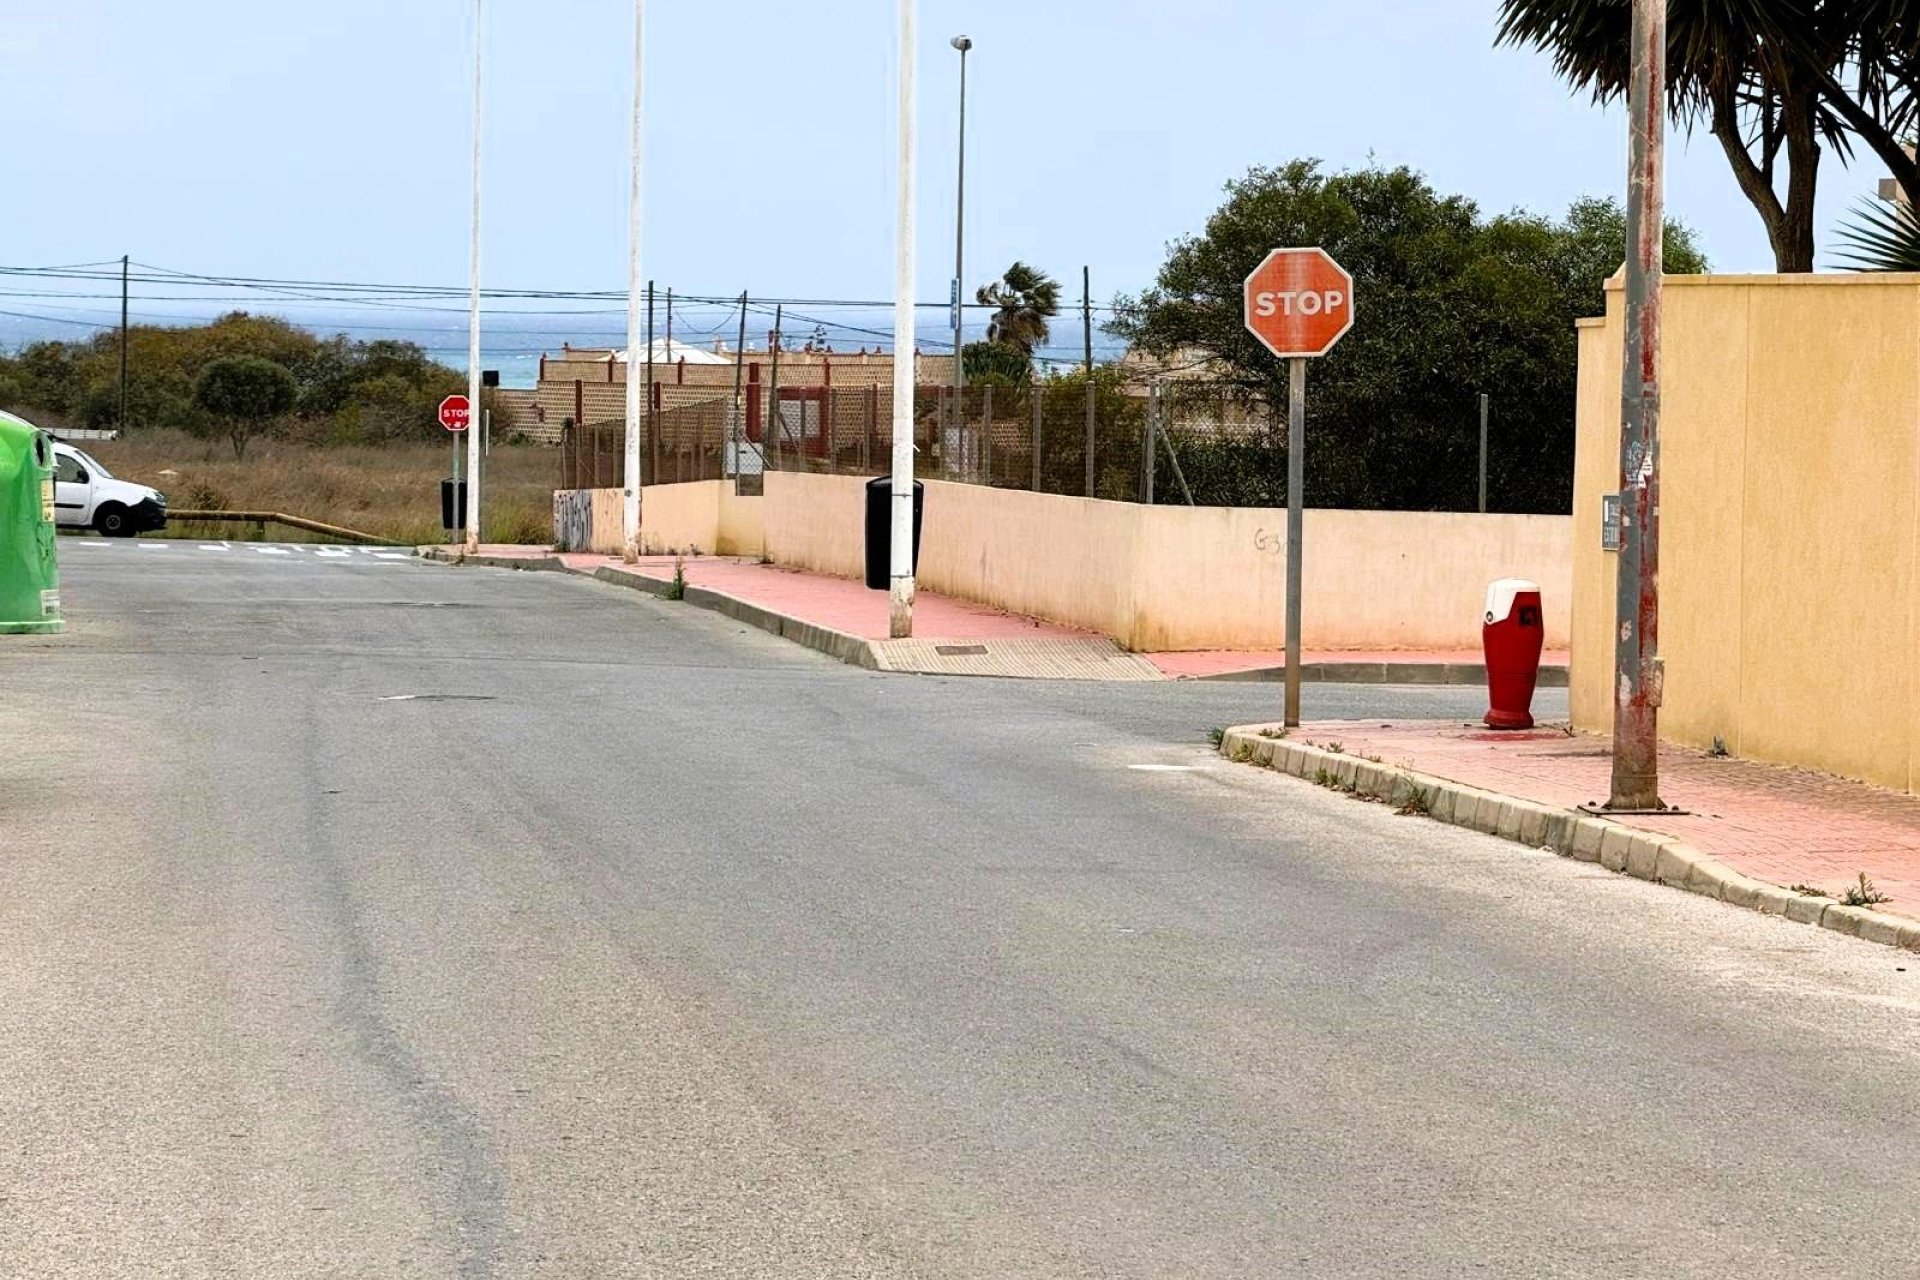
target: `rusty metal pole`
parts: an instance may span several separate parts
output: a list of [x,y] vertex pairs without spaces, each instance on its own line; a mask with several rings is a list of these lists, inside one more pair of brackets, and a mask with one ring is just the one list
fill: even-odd
[[1626,270],[1626,327],[1623,369],[1620,455],[1622,534],[1618,563],[1612,776],[1608,810],[1645,810],[1662,808],[1658,787],[1657,712],[1662,700],[1663,673],[1658,651],[1658,450],[1664,214],[1663,207],[1665,83],[1667,0],[1634,0],[1630,97],[1631,134]]

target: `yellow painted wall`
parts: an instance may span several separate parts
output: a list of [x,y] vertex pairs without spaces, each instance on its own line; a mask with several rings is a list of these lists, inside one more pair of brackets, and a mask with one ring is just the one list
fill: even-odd
[[[1667,281],[1663,334],[1661,652],[1667,666],[1662,736],[1705,747],[1718,735],[1735,754],[1813,767],[1912,791],[1920,745],[1920,711],[1914,691],[1916,518],[1920,516],[1920,343],[1920,276],[1680,277]],[[1623,320],[1617,287],[1605,321],[1583,324],[1580,337],[1572,710],[1582,728],[1610,729],[1616,555],[1599,548],[1601,496],[1618,486],[1618,430]]]
[[[929,481],[919,581],[929,589],[1104,633],[1137,650],[1278,647],[1282,641],[1286,513],[1269,509],[1154,507]],[[1304,645],[1326,649],[1477,648],[1480,606],[1488,580],[1503,576],[1531,577],[1542,585],[1550,647],[1568,643],[1571,593],[1570,522],[1567,517],[1309,510],[1305,518]],[[764,509],[768,553],[779,563],[846,577],[863,574],[863,478],[782,473],[767,476]]]

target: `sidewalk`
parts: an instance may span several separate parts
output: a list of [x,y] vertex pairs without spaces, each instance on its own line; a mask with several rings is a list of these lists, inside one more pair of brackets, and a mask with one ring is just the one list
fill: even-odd
[[[1920,918],[1920,798],[1812,772],[1663,746],[1660,753],[1662,800],[1689,812],[1684,816],[1629,816],[1610,821],[1677,839],[1745,876],[1783,887],[1809,885],[1837,898],[1863,871],[1890,900],[1874,910]],[[1520,733],[1502,733],[1456,722],[1371,722],[1312,722],[1292,732],[1288,740],[1324,750],[1336,744],[1342,757],[1369,760],[1562,810],[1607,799],[1612,761],[1608,739],[1547,727]]]
[[[924,590],[915,597],[915,642],[888,639],[888,595],[856,581],[738,559],[702,556],[679,559],[688,587],[719,594],[791,623],[866,642],[881,669],[963,674],[1112,679],[1279,679],[1285,658],[1280,651],[1189,651],[1127,655],[1108,637]],[[1334,682],[1434,684],[1484,684],[1479,651],[1308,651],[1303,653],[1303,680]],[[617,556],[588,553],[556,553],[544,547],[483,544],[476,557],[483,562],[538,564],[611,579],[642,579],[653,589],[672,579],[676,557],[651,555],[630,566]],[[1565,653],[1544,654],[1541,686],[1565,685]],[[965,646],[985,645],[987,653],[939,652]],[[448,558],[447,548],[423,548],[430,558]]]

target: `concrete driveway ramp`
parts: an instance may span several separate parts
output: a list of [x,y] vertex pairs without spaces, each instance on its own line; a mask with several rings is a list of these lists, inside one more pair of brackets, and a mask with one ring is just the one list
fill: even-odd
[[1037,678],[1141,681],[1162,680],[1167,678],[1147,660],[1122,649],[1113,640],[1102,637],[1052,637],[1024,639],[973,639],[963,640],[913,639],[870,642],[878,670],[931,674]]

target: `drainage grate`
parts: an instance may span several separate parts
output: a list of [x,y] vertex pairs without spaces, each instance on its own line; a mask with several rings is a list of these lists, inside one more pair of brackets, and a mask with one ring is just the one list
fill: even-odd
[[989,651],[986,645],[935,645],[935,652],[941,656],[985,656]]

